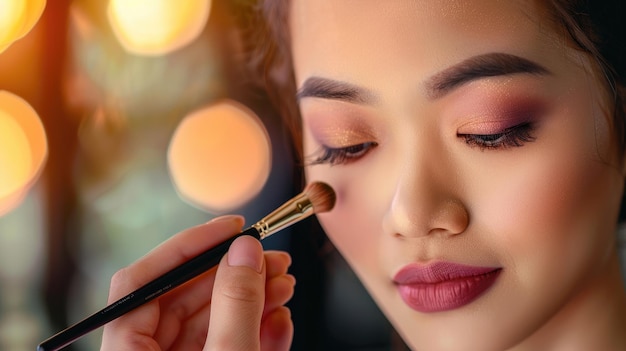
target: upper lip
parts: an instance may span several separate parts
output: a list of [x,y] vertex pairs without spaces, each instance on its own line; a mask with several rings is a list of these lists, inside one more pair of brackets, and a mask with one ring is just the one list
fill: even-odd
[[431,284],[482,275],[502,269],[498,267],[473,266],[445,261],[438,261],[426,265],[416,263],[408,264],[398,271],[394,277],[395,284]]

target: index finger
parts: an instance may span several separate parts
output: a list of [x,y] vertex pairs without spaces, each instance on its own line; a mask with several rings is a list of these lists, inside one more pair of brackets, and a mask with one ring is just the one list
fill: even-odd
[[115,301],[136,289],[214,246],[226,240],[235,234],[241,231],[244,221],[242,216],[231,215],[217,218],[207,223],[183,230],[166,241],[132,264],[119,271],[112,279],[109,297],[109,303]]

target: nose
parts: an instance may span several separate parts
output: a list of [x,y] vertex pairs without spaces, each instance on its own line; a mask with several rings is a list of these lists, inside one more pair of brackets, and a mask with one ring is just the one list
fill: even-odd
[[459,195],[460,191],[457,180],[458,174],[454,170],[440,162],[436,165],[420,164],[410,163],[399,175],[391,202],[383,220],[383,227],[386,233],[399,237],[418,237],[430,235],[440,235],[453,236],[463,233],[467,229],[470,220],[468,210]]

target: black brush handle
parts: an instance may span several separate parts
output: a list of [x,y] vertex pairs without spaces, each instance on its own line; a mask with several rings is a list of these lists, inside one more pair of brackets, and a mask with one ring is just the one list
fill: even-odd
[[57,351],[67,346],[88,333],[146,303],[155,299],[207,271],[218,264],[221,259],[226,253],[234,240],[242,235],[250,235],[260,240],[260,235],[253,226],[171,270],[138,289],[79,322],[67,328],[47,339],[37,346],[37,351]]

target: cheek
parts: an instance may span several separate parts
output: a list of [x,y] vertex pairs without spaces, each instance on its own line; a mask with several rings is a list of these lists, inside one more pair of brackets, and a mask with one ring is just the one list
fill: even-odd
[[[336,204],[332,211],[316,215],[329,238],[358,274],[368,270],[377,269],[375,265],[376,257],[380,254],[381,228],[382,219],[387,209],[393,181],[389,176],[389,165],[381,165],[381,158],[373,157],[368,161],[363,160],[347,166],[341,165],[334,166],[322,165],[309,166],[305,169],[307,181],[321,180],[327,183],[335,190],[337,197]],[[305,131],[305,151],[314,152],[316,148],[307,136]],[[383,163],[394,161],[389,158],[385,158]]]
[[[608,164],[609,160],[597,154],[608,154],[600,148],[597,140],[608,137],[608,133],[598,133],[597,122],[568,108],[558,112],[559,116],[566,116],[547,126],[535,145],[529,145],[537,151],[529,151],[528,157],[516,159],[517,164],[499,174],[495,174],[488,187],[484,188],[481,219],[490,229],[491,242],[499,246],[498,251],[508,256],[502,258],[518,271],[520,279],[530,281],[545,278],[549,276],[583,275],[591,269],[602,266],[613,246],[616,217],[620,197],[616,190],[621,188],[621,178],[616,170]],[[581,106],[578,111],[589,111],[589,107]]]
[[611,189],[615,189],[616,185],[610,171],[595,161],[568,160],[560,155],[561,159],[548,159],[528,167],[508,179],[506,188],[486,211],[492,217],[491,221],[505,232],[513,231],[520,234],[509,238],[524,246],[554,242],[564,248],[569,245],[567,240],[586,240],[593,241],[594,237],[601,234],[602,229],[612,222],[613,217],[611,209],[607,204],[613,195]]
[[364,177],[357,172],[341,171],[341,176],[337,176],[333,170],[327,166],[316,166],[307,171],[307,179],[320,179],[331,185],[336,192],[337,198],[336,205],[331,212],[319,214],[318,218],[329,238],[346,259],[350,263],[358,269],[367,264],[367,258],[376,255],[375,251],[380,239],[380,226],[384,212],[382,204],[386,202],[375,182],[370,180],[377,176]]

